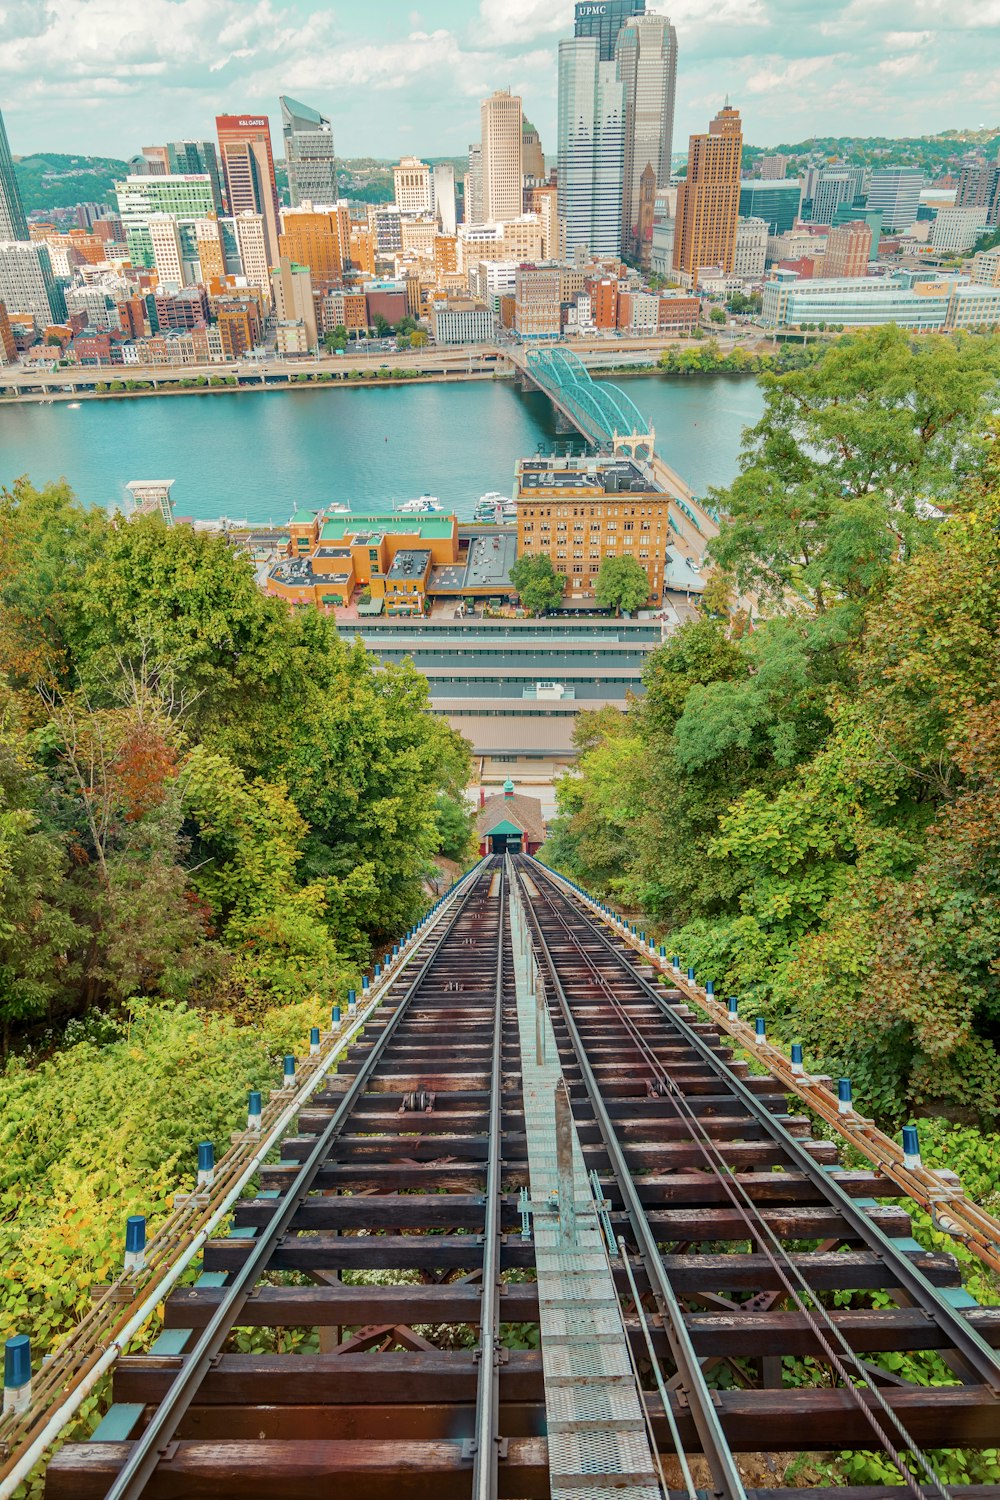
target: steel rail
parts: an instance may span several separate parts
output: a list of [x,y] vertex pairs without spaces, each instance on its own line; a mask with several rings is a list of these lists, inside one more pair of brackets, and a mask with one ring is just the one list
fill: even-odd
[[482,1278],[482,1292],[473,1479],[472,1500],[496,1500],[499,1485],[500,1259],[501,1207],[500,1199],[501,1183],[502,1059],[505,943],[508,930],[506,900],[507,873],[505,860],[499,865],[498,906],[498,928],[488,1135],[488,1165],[485,1189],[485,1212]]
[[[795,1071],[788,1055],[773,1043],[758,1037],[752,1027],[730,1014],[727,1007],[690,980],[627,931],[620,932],[620,938],[667,978],[670,984],[719,1025],[720,1029],[765,1062],[787,1091],[797,1096],[848,1144],[856,1149],[884,1175],[931,1215],[933,1227],[942,1234],[961,1241],[991,1271],[1000,1275],[1000,1219],[967,1197],[952,1174],[928,1167],[907,1167],[901,1146],[856,1110],[845,1113],[826,1076]],[[551,870],[547,872],[558,886],[577,897],[603,921],[597,902]]]
[[[584,910],[577,909],[580,917],[607,952],[626,969],[648,999],[652,1000],[678,1033],[752,1117],[757,1125],[781,1148],[795,1168],[805,1174],[831,1206],[845,1219],[858,1239],[879,1255],[910,1299],[934,1321],[956,1351],[985,1387],[1000,1398],[1000,1355],[969,1325],[884,1231],[863,1212],[829,1172],[824,1171],[801,1144],[728,1067],[696,1029],[669,1004],[655,986],[630,966],[600,925]],[[537,865],[543,882],[551,875]]]
[[[948,1500],[948,1494],[932,1464],[878,1390],[870,1384],[869,1371],[829,1315],[815,1291],[741,1183],[738,1174],[728,1172],[724,1156],[687,1101],[684,1092],[670,1076],[628,1010],[584,948],[580,952],[617,1013],[623,1031],[674,1100],[680,1117],[685,1120],[693,1143],[699,1148],[710,1172],[717,1176],[726,1194],[744,1224],[751,1240],[756,1240],[794,1304],[809,1323],[823,1355],[851,1393],[878,1440],[917,1500],[926,1500],[922,1482],[881,1424],[880,1418],[859,1395],[855,1379],[870,1388],[871,1398],[923,1471],[940,1500]],[[549,910],[570,938],[574,930],[564,912],[548,897]],[[842,1354],[856,1367],[856,1377],[846,1368]],[[842,1355],[832,1346],[839,1343]],[[792,1283],[797,1280],[801,1293]]]
[[[685,1322],[683,1307],[665,1272],[657,1244],[577,1026],[553,956],[533,905],[524,901],[535,938],[543,956],[600,1133],[658,1306],[673,1358],[685,1390],[691,1412],[717,1493],[731,1500],[747,1500],[747,1494],[736,1461],[725,1436],[718,1411]],[[520,871],[515,864],[515,878],[523,885]]]
[[160,1403],[105,1496],[105,1500],[138,1500],[196,1395],[202,1383],[280,1241],[311,1190],[335,1140],[340,1135],[417,992],[478,887],[480,880],[472,880],[403,996],[396,1003],[394,1013],[371,1048],[346,1094],[289,1186],[280,1209],[264,1231],[253,1242],[253,1248],[206,1325],[164,1401]]
[[[241,1132],[216,1167],[215,1182],[207,1204],[201,1206],[198,1193],[171,1211],[147,1245],[146,1274],[124,1273],[117,1278],[45,1364],[33,1383],[33,1405],[23,1418],[0,1419],[0,1500],[9,1500],[100,1380],[108,1373],[236,1203],[267,1157],[349,1044],[356,1039],[396,979],[396,972],[373,985],[370,1002],[359,1008],[356,1019],[328,1037],[320,1056],[303,1058],[301,1081],[290,1100],[285,1089],[272,1091],[259,1135]],[[447,894],[425,930],[414,938],[402,961],[409,965],[433,936],[465,883],[473,882],[484,866],[481,860]],[[132,1292],[130,1300],[122,1307],[120,1293]]]

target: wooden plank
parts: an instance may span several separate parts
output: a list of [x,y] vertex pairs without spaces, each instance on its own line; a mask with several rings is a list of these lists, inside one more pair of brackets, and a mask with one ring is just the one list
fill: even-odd
[[[291,1356],[251,1354],[223,1354],[207,1374],[198,1394],[198,1405],[264,1404],[297,1405],[310,1403],[363,1404],[390,1403],[401,1405],[424,1402],[431,1391],[437,1400],[459,1403],[475,1401],[479,1366],[472,1349],[427,1353],[403,1352],[306,1354]],[[183,1363],[180,1359],[139,1355],[122,1357],[114,1370],[114,1400],[155,1404],[162,1400]],[[500,1369],[501,1401],[538,1403],[545,1396],[540,1352],[509,1350]]]
[[[313,1197],[297,1208],[290,1230],[359,1229],[439,1228],[481,1230],[484,1219],[484,1202],[482,1194],[402,1194],[387,1193],[374,1196]],[[236,1211],[236,1223],[262,1226],[269,1222],[279,1206],[277,1200],[264,1201],[256,1199],[242,1201]],[[519,1222],[516,1212],[516,1197],[508,1199],[509,1223]]]
[[[396,1269],[433,1270],[459,1269],[470,1271],[481,1267],[483,1259],[482,1239],[475,1235],[367,1235],[360,1237],[345,1237],[327,1231],[302,1237],[289,1235],[275,1248],[268,1264],[273,1270],[340,1270],[349,1269],[383,1270]],[[238,1269],[253,1251],[253,1244],[231,1238],[211,1241],[204,1248],[204,1263],[207,1269],[231,1271]],[[534,1264],[532,1247],[527,1243],[521,1253],[508,1262],[531,1268]]]
[[[665,1272],[674,1288],[681,1293],[696,1292],[779,1291],[783,1286],[769,1258],[759,1254],[704,1254],[691,1256],[664,1254],[661,1258]],[[799,1267],[811,1286],[818,1290],[865,1290],[886,1289],[894,1284],[891,1271],[880,1257],[870,1252],[820,1252],[791,1255],[792,1263]],[[960,1286],[961,1276],[955,1257],[943,1253],[925,1252],[910,1259],[934,1285]]]
[[[152,1500],[218,1500],[222,1497],[256,1495],[272,1500],[316,1500],[319,1496],[357,1494],[375,1500],[468,1500],[473,1458],[464,1456],[462,1442],[357,1443],[328,1441],[179,1443],[157,1470],[145,1493]],[[65,1445],[50,1463],[47,1475],[47,1500],[101,1500],[128,1453],[129,1445],[81,1443]],[[549,1494],[547,1447],[544,1438],[512,1439],[499,1463],[499,1500],[546,1500]]]
[[[745,1218],[736,1209],[712,1208],[651,1210],[647,1216],[660,1241],[671,1240],[697,1243],[745,1239],[750,1237]],[[836,1238],[858,1242],[858,1236],[846,1220],[833,1208],[791,1206],[786,1208],[765,1208],[759,1210],[760,1217],[779,1235],[803,1240]],[[865,1218],[891,1236],[901,1237],[910,1234],[911,1220],[905,1210],[897,1205],[878,1206],[866,1211]]]
[[[734,1452],[759,1452],[765,1433],[769,1452],[821,1452],[842,1448],[870,1449],[875,1446],[873,1432],[861,1406],[875,1406],[869,1393],[862,1391],[799,1388],[778,1390],[719,1390],[717,1404],[726,1438]],[[1000,1424],[1000,1402],[985,1387],[886,1387],[880,1392],[916,1442],[927,1448],[995,1446]],[[697,1435],[689,1408],[671,1400],[681,1439],[689,1451],[699,1452]],[[647,1395],[657,1440],[662,1452],[673,1452],[668,1426],[656,1395]]]
[[[810,1321],[801,1312],[769,1311],[742,1313],[697,1313],[686,1316],[685,1322],[699,1356],[738,1357],[769,1354],[788,1355],[813,1355],[821,1358],[819,1343]],[[865,1353],[940,1349],[950,1347],[935,1323],[919,1309],[852,1309],[830,1311],[828,1315],[857,1353]],[[970,1311],[965,1318],[993,1348],[1000,1347],[1000,1308]],[[635,1340],[641,1339],[641,1330],[636,1322]],[[824,1326],[827,1342],[836,1342]],[[665,1336],[662,1347],[667,1351]]]
[[[260,1286],[251,1294],[237,1326],[294,1327],[377,1324],[478,1324],[481,1292],[476,1285],[428,1285],[414,1284],[358,1286],[339,1285],[329,1286],[278,1287]],[[165,1305],[165,1326],[203,1328],[225,1296],[224,1289],[194,1288],[171,1293]],[[537,1322],[537,1287],[532,1283],[505,1285],[501,1299],[501,1319],[506,1322]]]

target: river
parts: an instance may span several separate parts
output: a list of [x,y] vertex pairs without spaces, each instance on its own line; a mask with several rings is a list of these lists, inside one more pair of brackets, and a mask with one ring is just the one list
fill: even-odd
[[[357,510],[380,510],[422,493],[430,493],[462,519],[470,519],[479,496],[489,489],[511,494],[515,462],[539,450],[566,449],[567,438],[556,434],[553,408],[541,393],[519,394],[508,381],[350,388],[87,400],[74,410],[66,403],[0,406],[0,485],[26,473],[36,485],[64,477],[85,503],[120,504],[129,480],[173,478],[176,513],[206,520],[223,514],[257,523],[285,521],[295,508],[319,509],[333,502],[348,502]],[[651,375],[622,382],[631,397],[655,427],[657,450],[699,496],[735,477],[742,427],[757,420],[762,408],[762,396],[753,377],[675,378]]]

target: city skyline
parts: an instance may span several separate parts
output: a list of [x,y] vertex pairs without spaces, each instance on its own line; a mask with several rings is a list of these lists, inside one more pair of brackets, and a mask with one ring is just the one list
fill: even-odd
[[[477,134],[480,101],[499,87],[520,93],[549,153],[556,142],[557,40],[572,34],[573,0],[480,0],[474,8],[455,0],[383,1],[377,43],[370,39],[370,15],[309,0],[263,0],[251,7],[238,0],[148,0],[141,30],[125,0],[51,0],[43,7],[17,6],[5,14],[5,46],[0,57],[0,97],[14,154],[45,150],[121,156],[125,140],[201,138],[214,115],[236,110],[268,114],[275,156],[282,154],[278,94],[306,98],[333,121],[339,156],[460,156]],[[950,128],[977,128],[1000,119],[1000,80],[982,62],[1000,46],[1000,16],[983,0],[954,18],[940,0],[837,5],[807,16],[793,0],[724,0],[710,11],[687,0],[671,5],[650,0],[650,10],[668,16],[678,30],[682,56],[677,88],[676,146],[700,128],[727,92],[740,100],[747,140],[759,145],[853,132],[863,118],[865,134],[922,135]]]

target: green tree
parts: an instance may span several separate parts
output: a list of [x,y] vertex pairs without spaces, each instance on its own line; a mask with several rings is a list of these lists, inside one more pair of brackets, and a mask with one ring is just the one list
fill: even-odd
[[417,328],[410,334],[410,340],[412,348],[422,348],[427,346],[429,339],[428,333],[423,329]]
[[718,325],[725,325],[727,321],[726,312],[724,308],[718,307],[712,307],[709,316],[712,323]]
[[518,593],[525,608],[534,614],[543,613],[558,606],[561,601],[567,576],[557,572],[548,554],[532,555],[519,557],[510,570],[511,582]]
[[606,556],[601,563],[595,588],[596,602],[600,608],[632,613],[648,603],[650,592],[649,580],[645,571],[637,560],[628,555],[616,556]]
[[392,332],[392,326],[382,313],[376,313],[373,322],[374,331],[377,337],[384,338]]

